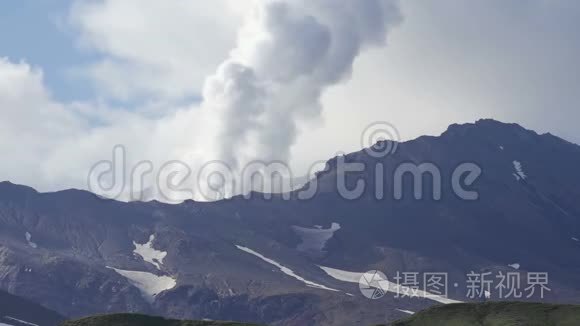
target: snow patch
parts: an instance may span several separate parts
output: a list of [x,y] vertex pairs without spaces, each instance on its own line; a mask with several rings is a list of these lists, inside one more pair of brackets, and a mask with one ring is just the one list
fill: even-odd
[[[437,295],[424,291],[420,290],[416,290],[403,286],[391,282],[387,280],[383,280],[381,286],[383,289],[396,294],[407,293],[414,293],[418,297],[427,299],[441,303],[446,304],[459,303],[463,302]],[[344,282],[355,283],[359,284],[360,280],[364,273],[346,271],[322,266],[318,266],[330,276],[336,279]]]
[[[22,320],[13,317],[7,316],[6,316],[3,318],[9,320],[22,324],[32,326],[39,326],[39,325]],[[0,325],[2,325],[1,323]]]
[[38,247],[38,245],[36,243],[32,242],[32,235],[28,232],[26,232],[25,235],[26,240],[29,246],[35,249],[39,248]]
[[397,311],[405,313],[411,315],[415,314],[415,312],[407,310],[400,309],[396,309]]
[[297,247],[297,250],[305,252],[321,252],[324,248],[328,240],[332,238],[335,232],[341,229],[340,223],[332,223],[331,227],[327,229],[323,229],[322,227],[318,225],[313,228],[308,228],[296,226],[292,226],[293,230],[301,237],[302,241]]
[[236,245],[237,248],[245,252],[255,256],[270,264],[275,266],[281,271],[285,274],[302,282],[306,284],[307,286],[315,288],[337,292],[340,290],[333,289],[325,286],[305,279],[296,274],[294,271],[282,265],[277,262],[262,255],[246,247]]
[[317,266],[320,268],[330,276],[340,281],[352,283],[356,283],[358,284],[361,278],[364,274],[364,273],[353,272],[336,269],[331,268],[322,266]]
[[525,180],[527,177],[527,176],[523,170],[523,167],[521,162],[514,160],[513,163],[515,171],[514,175],[519,182],[520,178],[521,180]]
[[163,261],[167,254],[167,252],[157,250],[153,248],[153,243],[155,239],[155,235],[152,234],[150,237],[148,242],[144,244],[139,244],[134,241],[133,243],[135,247],[134,254],[141,256],[143,260],[152,264],[159,270],[161,270],[161,265],[163,265]]
[[513,264],[509,264],[508,267],[510,267],[516,270],[519,270],[521,266],[519,263],[515,263]]
[[112,269],[119,274],[127,279],[134,286],[139,289],[144,299],[151,303],[155,302],[155,297],[161,292],[172,289],[176,286],[176,280],[168,276],[158,276],[152,273],[136,271],[130,271],[113,268],[107,266],[107,268]]

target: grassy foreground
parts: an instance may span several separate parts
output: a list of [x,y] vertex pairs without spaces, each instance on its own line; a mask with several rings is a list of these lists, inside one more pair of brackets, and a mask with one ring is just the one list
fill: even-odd
[[442,306],[438,306],[422,311],[406,319],[392,323],[391,326],[505,326],[580,326],[580,306],[570,305],[558,305],[534,303],[508,302],[486,302],[488,303],[468,304],[454,304]]
[[229,322],[205,321],[186,321],[170,320],[159,317],[154,317],[135,314],[113,314],[115,315],[95,316],[73,321],[68,321],[63,323],[62,326],[255,326],[257,325]]
[[[488,302],[486,303],[467,303],[436,306],[418,313],[406,319],[395,322],[389,326],[580,326],[580,306],[572,305],[558,305],[534,303],[508,302]],[[111,315],[90,317],[75,321],[64,322],[61,326],[256,326],[258,325],[230,322],[204,321],[180,321],[134,314],[117,314]]]

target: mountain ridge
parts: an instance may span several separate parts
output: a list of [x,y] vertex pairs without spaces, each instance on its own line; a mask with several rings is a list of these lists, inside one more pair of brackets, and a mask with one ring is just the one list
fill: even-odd
[[[448,126],[446,130],[439,135],[423,135],[406,141],[396,142],[401,145],[411,145],[429,140],[441,140],[465,133],[475,128],[481,127],[488,128],[500,128],[503,130],[511,130],[528,132],[535,136],[554,139],[553,140],[565,142],[571,145],[580,146],[580,145],[555,135],[549,132],[539,134],[532,130],[528,129],[517,123],[508,123],[489,118],[483,118],[471,123],[455,123]],[[22,184],[14,183],[9,180],[0,181],[0,191],[2,186],[20,186],[22,191],[28,192],[32,191],[39,194],[54,194],[79,193],[87,193],[97,197],[97,199],[118,201],[119,200],[108,198],[104,198],[94,193],[84,189],[74,188],[69,188],[53,191],[41,192],[30,186]],[[192,199],[188,199],[180,203],[171,203],[161,202],[155,199],[144,201],[137,201],[145,203],[158,203],[178,205],[188,202],[198,202]],[[377,144],[345,154],[347,156],[360,155]],[[325,161],[328,163],[337,160],[336,156]],[[231,200],[229,199],[220,199],[223,200]]]
[[[402,311],[417,311],[438,303],[433,300],[387,296],[379,300],[369,300],[362,295],[357,283],[328,273],[319,266],[358,275],[370,270],[381,270],[391,279],[402,271],[421,273],[443,271],[459,286],[449,288],[449,298],[460,301],[477,301],[482,298],[465,298],[465,275],[471,271],[513,272],[516,263],[521,273],[532,271],[549,272],[552,290],[545,301],[580,303],[580,262],[576,257],[580,244],[580,206],[576,199],[580,193],[574,181],[579,179],[580,147],[550,136],[542,136],[518,126],[483,120],[470,126],[450,128],[439,137],[422,138],[400,144],[397,152],[379,159],[366,155],[364,150],[346,155],[347,160],[368,164],[383,163],[391,168],[402,162],[434,162],[440,169],[445,180],[459,163],[477,162],[484,172],[471,189],[480,192],[479,200],[466,201],[454,195],[450,183],[444,182],[440,201],[429,196],[417,201],[408,190],[400,201],[391,199],[392,188],[387,187],[384,200],[377,200],[371,190],[356,200],[345,200],[333,189],[332,163],[328,172],[317,175],[321,190],[310,200],[300,200],[294,196],[287,201],[281,197],[244,199],[240,196],[216,202],[189,201],[176,205],[153,202],[125,202],[103,199],[82,189],[41,194],[29,187],[0,182],[0,288],[40,303],[69,317],[121,312],[156,314],[175,319],[237,320],[265,324],[294,325],[323,325],[382,324],[402,318]],[[373,186],[374,174],[364,172],[349,175],[349,180],[365,179]],[[155,285],[153,291],[136,281],[135,277],[145,277]],[[147,259],[138,248],[150,248],[154,254]],[[164,257],[156,264],[150,263],[154,257]]]
[[37,324],[41,326],[58,326],[65,318],[57,313],[30,301],[10,294],[0,290],[0,324],[4,325],[25,326],[31,323]]

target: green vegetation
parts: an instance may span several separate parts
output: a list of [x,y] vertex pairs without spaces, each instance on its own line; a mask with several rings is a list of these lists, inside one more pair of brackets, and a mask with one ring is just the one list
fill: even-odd
[[229,322],[205,321],[186,321],[170,320],[159,317],[152,317],[143,315],[131,314],[115,314],[113,315],[95,316],[82,319],[75,321],[68,321],[63,323],[62,326],[257,326],[249,324]]
[[570,305],[558,305],[534,303],[508,302],[486,302],[488,303],[470,304],[456,304],[434,307],[418,313],[406,319],[392,323],[391,326],[576,326],[580,325],[580,306]]
[[[436,306],[418,313],[406,319],[395,322],[389,326],[576,326],[580,325],[580,306],[514,302],[488,302],[486,303],[467,303]],[[230,322],[204,321],[180,321],[134,314],[116,314],[114,315],[96,316],[74,321],[65,322],[61,326],[257,326],[249,324]]]

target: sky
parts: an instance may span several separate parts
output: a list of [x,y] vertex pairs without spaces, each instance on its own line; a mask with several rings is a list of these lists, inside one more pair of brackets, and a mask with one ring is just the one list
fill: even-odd
[[114,145],[124,145],[129,168],[146,159],[157,168],[176,159],[197,167],[216,159],[238,168],[255,160],[279,160],[290,163],[296,175],[304,174],[311,163],[372,145],[361,142],[361,134],[376,121],[385,121],[396,127],[402,140],[441,133],[452,123],[473,122],[483,117],[518,123],[540,132],[549,132],[580,144],[577,122],[580,117],[580,2],[573,0],[418,0],[410,1],[376,0],[357,1],[339,0],[163,0],[1,0],[0,9],[0,148],[4,159],[0,163],[0,179],[28,185],[43,191],[88,187],[86,178],[93,165],[111,158]]

